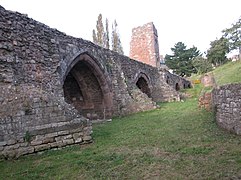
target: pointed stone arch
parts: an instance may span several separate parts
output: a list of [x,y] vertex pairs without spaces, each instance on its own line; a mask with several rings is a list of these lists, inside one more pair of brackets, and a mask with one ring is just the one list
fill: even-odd
[[151,98],[151,84],[149,78],[146,74],[141,72],[142,73],[139,73],[135,79],[135,83],[138,88],[149,97]]
[[95,58],[91,57],[88,53],[82,53],[74,58],[70,63],[66,69],[65,73],[63,75],[63,88],[65,100],[67,103],[71,104],[84,116],[90,119],[99,119],[110,118],[112,115],[113,97],[111,88],[111,84],[109,78],[107,74],[102,67]]

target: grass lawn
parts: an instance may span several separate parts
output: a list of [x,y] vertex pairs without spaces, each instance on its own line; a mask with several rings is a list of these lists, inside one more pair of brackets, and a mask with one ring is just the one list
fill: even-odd
[[[194,97],[183,102],[165,103],[161,103],[159,109],[147,112],[140,113],[120,118],[114,118],[112,122],[101,124],[95,124],[93,130],[94,143],[84,146],[77,145],[65,148],[61,150],[52,150],[46,151],[41,154],[30,155],[22,157],[17,160],[0,160],[0,179],[102,179],[230,179],[241,178],[241,137],[230,134],[218,128],[215,123],[213,114],[204,110],[197,109],[197,99]],[[197,90],[192,90],[193,95],[197,94]]]

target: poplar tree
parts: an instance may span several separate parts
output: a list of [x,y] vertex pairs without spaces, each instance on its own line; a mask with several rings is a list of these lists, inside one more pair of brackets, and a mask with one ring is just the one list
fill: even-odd
[[[99,14],[96,26],[96,29],[93,29],[92,34],[93,42],[98,45],[105,48],[110,49],[109,24],[107,17],[105,23],[105,28],[102,21],[102,14]],[[112,50],[119,53],[120,54],[124,54],[121,42],[120,37],[118,30],[118,26],[116,20],[114,20],[114,22],[112,25],[111,44]]]
[[117,26],[119,25],[117,24],[116,20],[114,20],[114,24],[112,24],[112,50],[118,52],[120,54],[124,54],[120,38]]
[[98,43],[97,40],[96,32],[93,28],[92,35],[93,41],[96,45]]
[[107,17],[106,20],[106,25],[105,29],[106,27],[105,32],[105,48],[109,49],[110,48],[109,39],[109,23]]
[[93,42],[100,46],[104,47],[104,39],[105,33],[103,24],[102,19],[102,14],[99,14],[96,26],[96,32],[93,28]]

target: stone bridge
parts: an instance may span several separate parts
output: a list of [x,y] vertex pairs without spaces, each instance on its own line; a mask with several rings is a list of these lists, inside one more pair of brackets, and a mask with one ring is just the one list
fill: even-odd
[[17,156],[40,151],[45,149],[62,147],[70,144],[91,142],[91,135],[92,131],[91,121],[98,119],[105,119],[113,117],[156,108],[156,102],[179,100],[179,94],[177,90],[183,87],[191,86],[189,82],[177,76],[171,74],[167,72],[98,46],[89,41],[69,36],[55,29],[53,29],[22,14],[5,10],[4,8],[0,6],[0,124],[0,154],[7,156]]

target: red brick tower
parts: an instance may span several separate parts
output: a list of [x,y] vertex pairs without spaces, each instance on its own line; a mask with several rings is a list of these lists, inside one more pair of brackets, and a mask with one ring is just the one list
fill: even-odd
[[130,58],[134,59],[158,68],[160,67],[160,60],[159,51],[158,36],[157,31],[153,23],[151,22],[141,26],[132,29],[132,38],[130,44]]

